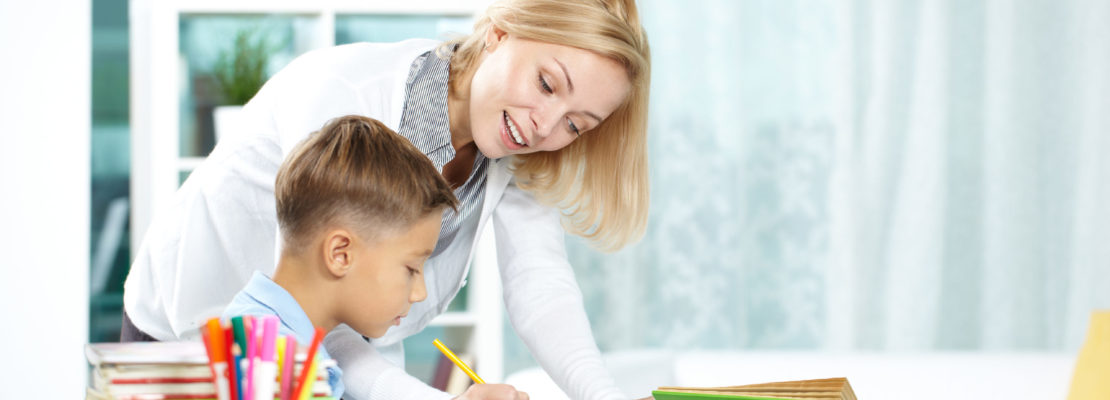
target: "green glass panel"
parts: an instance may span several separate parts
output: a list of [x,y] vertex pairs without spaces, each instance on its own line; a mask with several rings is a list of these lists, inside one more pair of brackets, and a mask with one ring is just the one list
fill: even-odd
[[127,20],[128,0],[94,0],[92,4],[91,131],[90,144],[90,265],[89,342],[118,341],[122,315],[122,285],[130,265],[129,203],[130,187],[129,64],[129,34]]
[[452,300],[447,309],[448,312],[458,312],[465,311],[467,308],[468,291],[469,286],[463,286],[459,291],[455,298]]
[[178,187],[179,187],[184,184],[184,183],[190,175],[192,171],[179,171],[178,174]]
[[[250,74],[240,75],[229,85],[221,85],[215,76],[221,65],[221,56],[233,61],[235,55],[242,55],[262,66],[263,82],[299,55],[310,50],[310,44],[314,42],[311,34],[315,29],[315,19],[306,16],[270,15],[184,15],[180,17],[179,32],[179,50],[180,62],[183,68],[180,85],[180,156],[185,157],[205,156],[214,148],[216,141],[213,122],[213,109],[218,106],[234,103],[234,96],[227,95],[231,88],[239,87],[249,82]],[[236,46],[238,35],[246,35],[246,46]]]
[[414,38],[422,38],[444,40],[450,39],[454,36],[469,34],[472,30],[472,16],[413,15],[341,15],[336,17],[336,44],[343,44],[362,42],[394,42]]

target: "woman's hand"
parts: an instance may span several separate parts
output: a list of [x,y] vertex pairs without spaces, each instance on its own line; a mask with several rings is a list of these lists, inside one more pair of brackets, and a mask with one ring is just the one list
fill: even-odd
[[455,400],[529,400],[529,396],[525,392],[516,390],[513,386],[505,384],[476,384],[471,386],[461,395],[455,398]]

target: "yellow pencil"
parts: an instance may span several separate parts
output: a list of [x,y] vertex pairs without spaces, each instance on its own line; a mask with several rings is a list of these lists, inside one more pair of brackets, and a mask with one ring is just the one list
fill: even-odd
[[476,383],[481,384],[485,384],[485,381],[478,376],[473,370],[462,361],[449,349],[441,342],[437,338],[433,340],[433,344],[447,357],[462,370]]

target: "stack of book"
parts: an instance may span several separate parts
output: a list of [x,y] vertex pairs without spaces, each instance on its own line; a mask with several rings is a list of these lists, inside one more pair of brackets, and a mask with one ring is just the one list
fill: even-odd
[[[86,400],[120,400],[219,399],[211,365],[204,345],[199,342],[148,342],[144,343],[95,343],[86,345],[85,353],[91,368]],[[328,380],[327,368],[335,366],[334,360],[318,360],[318,367],[311,393],[313,400],[330,399],[332,392]],[[299,346],[296,353],[294,371],[299,374],[307,357],[307,346]],[[280,384],[274,384],[273,388],[281,388]]]
[[855,395],[846,378],[822,379],[766,383],[736,386],[700,388],[682,387],[661,387],[652,393],[655,400],[700,400],[704,399],[755,400],[800,399],[811,400],[819,399],[836,400],[856,400]]

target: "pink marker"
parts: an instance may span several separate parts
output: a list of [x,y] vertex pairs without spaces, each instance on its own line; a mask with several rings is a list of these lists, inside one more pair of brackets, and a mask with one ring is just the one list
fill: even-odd
[[251,316],[245,316],[246,337],[247,347],[246,351],[247,373],[243,378],[246,389],[244,392],[245,399],[254,399],[254,369],[258,355],[257,346],[258,348],[257,338],[257,334],[260,329],[258,325],[259,320]]
[[253,387],[254,391],[254,400],[273,400],[275,391],[274,387],[277,370],[275,346],[275,339],[277,332],[278,317],[274,316],[267,316],[261,318],[262,332],[262,340],[259,351],[255,353],[259,356],[259,361],[256,363],[255,372],[252,377],[254,381]]
[[286,336],[286,347],[284,351],[280,396],[280,400],[288,400],[292,399],[293,391],[295,386],[294,383],[295,378],[294,373],[294,360],[296,353],[296,337],[291,334]]

